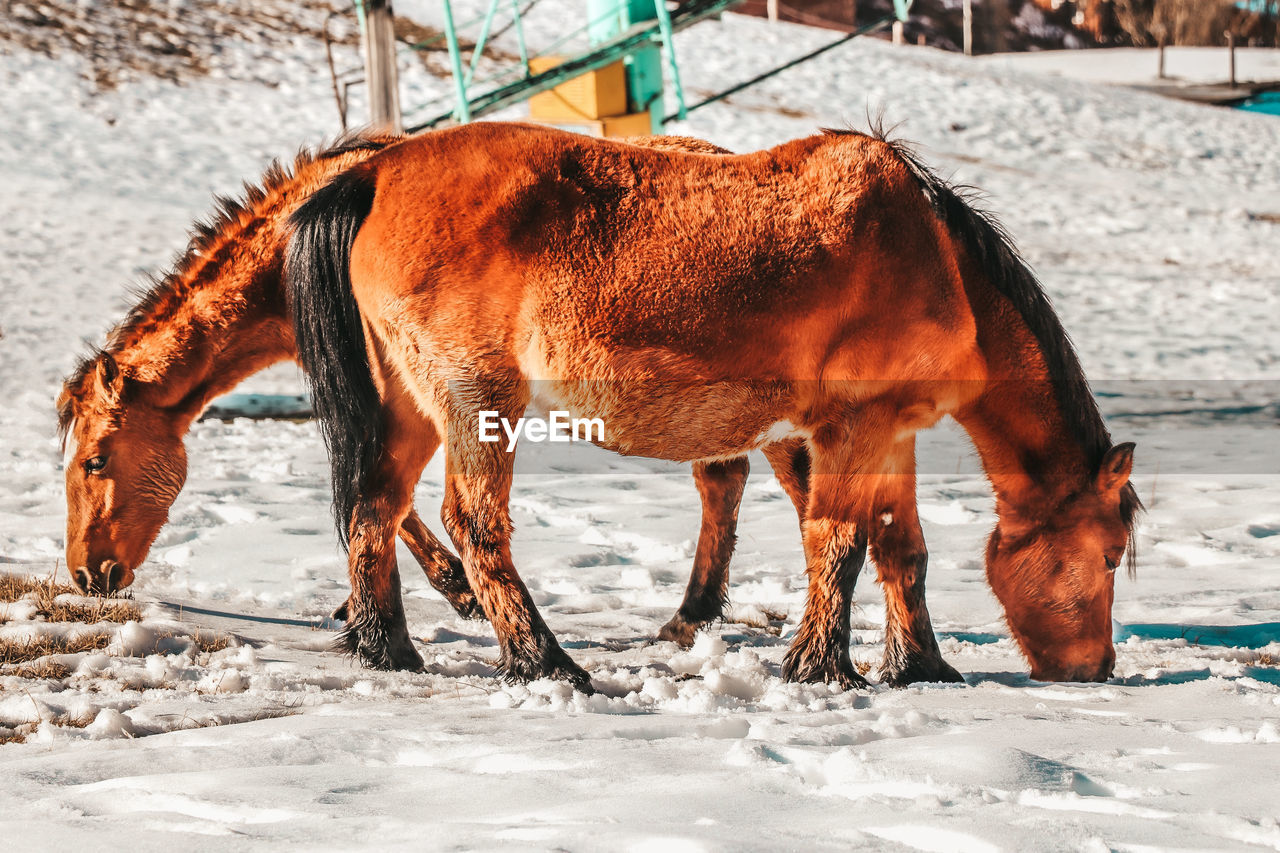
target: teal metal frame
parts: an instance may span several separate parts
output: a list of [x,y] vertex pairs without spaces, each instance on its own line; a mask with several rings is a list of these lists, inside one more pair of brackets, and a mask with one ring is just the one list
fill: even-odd
[[[648,46],[660,46],[678,106],[672,114],[663,117],[660,96],[654,99],[653,132],[660,132],[663,121],[684,119],[688,113],[813,58],[856,37],[881,29],[895,19],[906,22],[914,0],[893,0],[894,13],[807,54],[692,105],[687,105],[674,48],[674,33],[737,4],[741,0],[687,0],[671,15],[663,0],[653,0],[654,18],[635,22],[608,38],[594,42],[588,51],[538,75],[531,74],[519,0],[509,0],[521,63],[480,81],[475,80],[479,62],[503,0],[491,0],[483,16],[463,26],[481,25],[469,63],[465,67],[450,0],[443,0],[445,34],[454,84],[454,107],[406,129],[410,134],[448,122],[465,123],[554,87],[573,78],[637,54]],[[610,10],[548,46],[547,53],[577,37],[608,24],[611,19],[632,20],[626,0],[616,0]],[[494,87],[472,97],[470,90],[476,85],[494,83]],[[354,0],[362,29],[364,25],[363,0]],[[410,49],[419,48],[430,42],[424,42]]]
[[[479,19],[480,29],[469,62],[464,63],[458,31],[450,0],[443,0],[445,37],[450,59],[455,103],[450,110],[408,128],[411,133],[450,121],[465,123],[488,113],[552,88],[572,78],[628,57],[650,44],[661,46],[678,107],[676,115],[686,115],[685,97],[673,45],[674,34],[698,21],[732,6],[741,0],[692,0],[679,8],[674,15],[668,12],[664,0],[653,0],[654,15],[652,19],[635,23],[612,37],[593,45],[590,50],[540,74],[530,74],[528,65],[530,57],[525,40],[518,0],[508,0],[520,53],[520,65],[483,80],[475,79],[478,66],[503,0],[491,0],[483,17]],[[618,15],[628,0],[618,0],[609,12],[561,38],[548,48],[547,52]],[[477,95],[471,95],[473,87],[496,82],[496,86]],[[659,126],[663,118],[659,104],[654,121]],[[360,12],[360,0],[356,0]]]

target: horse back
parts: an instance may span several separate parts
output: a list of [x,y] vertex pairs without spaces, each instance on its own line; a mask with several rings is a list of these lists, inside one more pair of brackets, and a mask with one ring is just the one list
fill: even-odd
[[[874,338],[901,336],[915,321],[964,329],[963,292],[940,228],[915,184],[886,145],[864,137],[815,136],[751,154],[729,155],[656,150],[530,126],[482,123],[408,139],[369,160],[377,179],[376,201],[353,250],[353,263],[368,268],[358,277],[385,302],[411,303],[418,316],[448,317],[472,334],[507,349],[563,350],[589,344],[614,353],[661,352],[664,360],[709,376],[731,376],[746,363],[759,376],[824,376],[835,362],[868,373],[891,372],[898,348],[885,341],[876,356]],[[841,350],[853,334],[863,338],[853,365]]]

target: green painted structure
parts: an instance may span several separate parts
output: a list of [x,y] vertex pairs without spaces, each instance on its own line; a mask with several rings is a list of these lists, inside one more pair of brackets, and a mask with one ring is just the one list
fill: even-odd
[[[454,88],[454,105],[420,121],[408,122],[407,132],[416,132],[451,122],[464,123],[553,88],[584,73],[621,61],[626,65],[629,113],[649,111],[652,134],[663,133],[664,122],[684,118],[688,111],[713,102],[814,57],[850,39],[888,26],[895,19],[906,21],[912,0],[894,0],[894,13],[847,36],[691,106],[687,105],[672,40],[675,33],[729,8],[740,0],[687,0],[669,12],[665,0],[586,0],[587,24],[546,47],[546,55],[585,33],[589,49],[540,74],[531,74],[519,0],[491,0],[482,18],[460,25],[455,22],[450,0],[442,0],[445,20],[444,38],[449,52]],[[476,80],[477,65],[503,8],[519,47],[520,63],[482,80]],[[479,23],[479,30],[469,62],[464,63],[458,32]],[[665,81],[669,79],[676,104],[673,112],[667,113]],[[427,112],[428,104],[416,111]]]

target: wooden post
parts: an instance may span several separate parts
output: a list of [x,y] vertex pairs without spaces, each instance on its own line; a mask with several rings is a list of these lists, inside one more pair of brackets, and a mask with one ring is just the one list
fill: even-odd
[[963,51],[966,56],[971,56],[973,51],[973,30],[972,0],[963,0]]
[[1163,38],[1161,38],[1158,49],[1158,79],[1165,79],[1166,75],[1165,70],[1165,43]]
[[363,0],[365,11],[364,47],[365,51],[365,65],[370,107],[370,123],[372,127],[393,132],[398,134],[403,132],[398,95],[398,80],[395,56],[394,22],[391,0]]
[[899,20],[894,20],[892,27],[892,43],[896,45],[901,45],[905,44],[905,39],[903,22]]
[[1235,37],[1232,31],[1226,32],[1229,54],[1229,73],[1230,85],[1233,89],[1237,87],[1236,70]]

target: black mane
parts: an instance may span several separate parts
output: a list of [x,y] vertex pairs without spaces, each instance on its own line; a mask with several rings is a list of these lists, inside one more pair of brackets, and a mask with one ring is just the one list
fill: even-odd
[[[933,172],[907,143],[888,138],[888,132],[876,121],[868,135],[856,131],[828,130],[827,134],[867,136],[888,145],[917,181],[938,218],[961,243],[974,262],[984,271],[993,286],[1012,303],[1038,342],[1067,428],[1084,451],[1089,468],[1095,472],[1113,443],[1071,341],[1047,295],[1001,223],[991,213],[979,207],[980,192],[971,186],[953,185]],[[1130,534],[1127,560],[1131,575],[1136,561],[1132,533],[1142,504],[1131,482],[1122,489],[1120,509],[1122,520]]]

